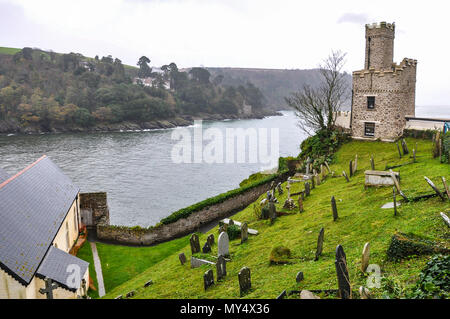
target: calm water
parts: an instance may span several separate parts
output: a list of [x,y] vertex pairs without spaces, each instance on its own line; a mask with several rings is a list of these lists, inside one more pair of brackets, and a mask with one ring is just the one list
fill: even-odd
[[[174,211],[223,192],[238,187],[240,182],[251,174],[261,170],[261,164],[204,164],[176,164],[172,162],[171,155],[172,150],[177,141],[171,138],[173,129],[143,132],[125,132],[82,134],[51,134],[32,136],[0,136],[0,166],[13,175],[46,153],[80,188],[82,192],[107,191],[112,225],[137,225],[146,226],[153,225]],[[285,111],[283,116],[270,117],[260,120],[247,120],[212,122],[203,122],[203,130],[212,127],[217,128],[225,134],[227,128],[279,128],[279,156],[297,155],[304,135],[296,125],[297,121],[293,112]],[[194,127],[187,128],[193,136]]]

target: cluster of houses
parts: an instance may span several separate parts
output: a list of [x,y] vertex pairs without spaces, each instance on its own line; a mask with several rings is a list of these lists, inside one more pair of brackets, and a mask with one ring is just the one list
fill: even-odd
[[4,170],[0,169],[0,299],[10,299],[81,298],[86,296],[89,283],[88,263],[69,253],[79,238],[81,227],[79,200],[79,189],[48,157],[44,156],[13,176],[9,176]]

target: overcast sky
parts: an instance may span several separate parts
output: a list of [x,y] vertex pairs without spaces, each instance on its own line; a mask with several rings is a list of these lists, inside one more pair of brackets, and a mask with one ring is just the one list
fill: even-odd
[[158,66],[174,62],[180,67],[202,66],[301,69],[313,68],[334,49],[348,52],[346,71],[362,69],[364,65],[364,24],[379,21],[396,22],[395,59],[398,63],[405,57],[418,59],[417,105],[450,105],[450,82],[449,43],[448,1],[417,1],[379,0],[375,1],[349,0],[332,1],[264,0],[40,0],[0,0],[0,46],[21,48],[27,46],[53,50],[57,52],[79,52],[86,56],[101,56],[110,54],[121,59],[124,63],[134,65],[141,55],[147,55],[152,61],[151,65]]

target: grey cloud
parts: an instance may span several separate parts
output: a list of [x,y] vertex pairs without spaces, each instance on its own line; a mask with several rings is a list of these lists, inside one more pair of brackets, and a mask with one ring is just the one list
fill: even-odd
[[364,13],[351,13],[347,12],[349,13],[345,13],[339,17],[337,23],[347,23],[360,24],[364,24],[368,22],[368,15]]

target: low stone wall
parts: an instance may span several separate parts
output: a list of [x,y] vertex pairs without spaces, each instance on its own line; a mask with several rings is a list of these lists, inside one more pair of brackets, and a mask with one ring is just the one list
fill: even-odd
[[102,224],[109,225],[110,221],[109,213],[109,209],[107,203],[107,194],[104,192],[98,192],[96,193],[81,193],[79,197],[80,199],[80,210],[88,210],[92,217],[92,225],[86,225],[91,226]]
[[[139,245],[148,246],[164,242],[190,234],[197,231],[204,225],[220,219],[225,218],[245,208],[256,200],[262,194],[269,190],[271,182],[257,186],[222,202],[212,205],[193,213],[188,217],[166,225],[161,225],[148,229],[104,225],[104,224],[97,225],[97,238],[103,241],[116,244],[131,245]],[[293,173],[287,173],[281,175],[275,181],[276,183],[286,181],[288,177]]]

